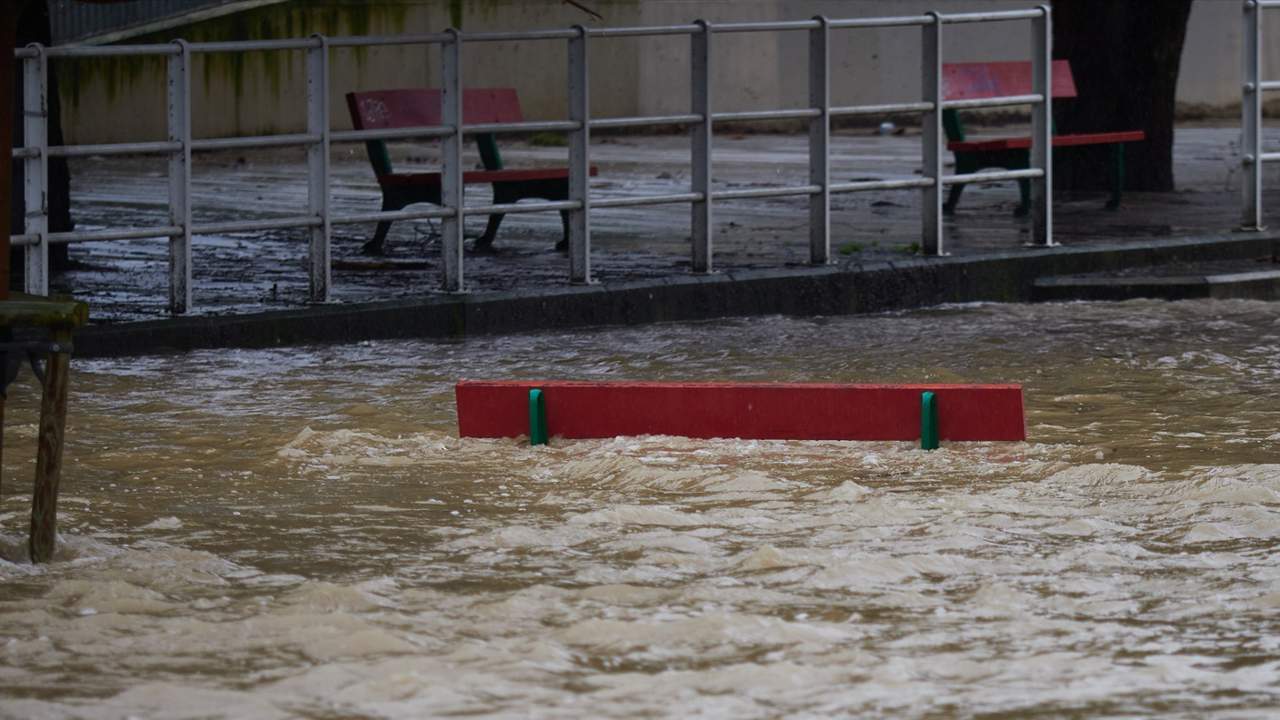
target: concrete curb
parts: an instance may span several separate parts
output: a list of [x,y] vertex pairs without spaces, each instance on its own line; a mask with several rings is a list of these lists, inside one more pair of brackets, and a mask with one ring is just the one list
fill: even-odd
[[428,296],[419,300],[324,306],[232,316],[193,317],[89,326],[75,336],[78,357],[128,356],[211,348],[249,348],[401,338],[454,337],[559,328],[661,322],[772,314],[797,315],[840,315],[920,307],[945,303],[983,301],[1023,302],[1033,300],[1035,280],[1042,276],[1099,272],[1167,263],[1256,258],[1276,255],[1280,233],[1244,233],[1054,248],[1020,248],[1010,252],[967,257],[915,258],[875,264],[677,276],[658,281],[586,286],[564,286],[518,292]]
[[1104,275],[1064,276],[1050,276],[1037,279],[1034,300],[1039,301],[1085,300],[1102,301],[1114,301],[1140,298],[1172,300],[1197,299],[1248,299],[1272,301],[1280,299],[1280,270],[1155,276],[1130,276],[1120,277]]

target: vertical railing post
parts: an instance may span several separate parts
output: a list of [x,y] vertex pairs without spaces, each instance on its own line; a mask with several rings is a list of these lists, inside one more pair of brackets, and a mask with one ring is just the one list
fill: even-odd
[[569,119],[580,126],[569,133],[569,199],[579,204],[579,208],[569,211],[568,243],[570,282],[577,284],[591,283],[590,254],[589,180],[590,176],[590,80],[588,60],[588,37],[586,27],[575,25],[576,36],[569,40],[568,65]]
[[810,260],[811,264],[827,264],[830,259],[830,112],[829,29],[828,20],[822,16],[818,16],[819,27],[811,29],[809,35],[809,108],[818,110],[820,114],[810,119],[809,127],[809,184],[819,186],[822,190],[811,195],[809,204]]
[[711,25],[703,20],[695,20],[701,31],[691,34],[691,113],[702,116],[702,120],[693,125],[691,131],[691,192],[701,195],[701,199],[692,203],[691,231],[692,251],[692,270],[696,273],[708,273],[713,271],[712,252],[712,191],[711,187],[713,123],[712,117],[711,58]]
[[942,96],[941,83],[942,61],[942,19],[937,12],[927,12],[932,21],[922,27],[922,77],[923,101],[932,104],[932,109],[922,115],[922,176],[933,183],[923,188],[922,201],[922,254],[935,256],[945,254],[943,246],[942,186]]
[[464,193],[462,159],[464,114],[463,109],[463,83],[461,71],[461,56],[462,34],[451,27],[446,32],[451,38],[442,45],[442,123],[453,128],[453,132],[442,138],[442,206],[451,213],[442,219],[442,235],[441,239],[443,275],[443,288],[446,292],[459,293],[464,291],[463,261],[464,257],[463,237],[464,227]]
[[308,181],[308,212],[320,220],[320,224],[309,228],[309,296],[312,303],[328,302],[330,295],[331,269],[331,232],[329,207],[330,187],[329,49],[327,38],[318,34],[311,37],[317,44],[307,50],[307,133],[317,138],[309,143],[307,150]]
[[37,236],[36,244],[26,246],[24,253],[25,291],[30,294],[43,296],[48,294],[48,264],[49,252],[48,229],[48,111],[47,58],[41,45],[34,44],[27,47],[35,51],[36,55],[23,61],[23,120],[24,146],[35,150],[36,154],[26,158],[24,162],[24,199],[25,203],[24,232]]
[[169,141],[180,143],[180,149],[171,152],[168,166],[170,225],[178,228],[177,233],[169,239],[169,309],[172,314],[183,314],[190,310],[192,299],[192,272],[191,197],[191,84],[190,49],[185,40],[174,40],[178,52],[168,57],[167,100]]
[[1031,201],[1032,231],[1031,244],[1039,246],[1053,246],[1052,196],[1052,24],[1050,6],[1041,5],[1042,14],[1032,20],[1032,93],[1042,95],[1042,100],[1031,108],[1031,167],[1042,171],[1044,176],[1031,179]]
[[1261,139],[1263,94],[1260,88],[1261,79],[1262,35],[1262,7],[1252,0],[1244,2],[1242,118],[1242,159],[1243,183],[1242,230],[1262,230],[1262,144]]

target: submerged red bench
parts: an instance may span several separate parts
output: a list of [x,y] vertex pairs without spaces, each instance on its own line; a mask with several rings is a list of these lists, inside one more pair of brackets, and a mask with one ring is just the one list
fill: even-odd
[[[463,172],[463,184],[492,184],[495,204],[506,204],[529,198],[557,201],[568,199],[568,167],[506,169],[492,132],[474,135],[484,170]],[[442,92],[438,89],[396,89],[347,93],[346,98],[354,129],[389,129],[442,125]],[[395,172],[384,141],[366,141],[366,150],[383,195],[382,211],[394,211],[419,202],[441,204],[441,172]],[[464,124],[507,123],[521,122],[523,118],[516,91],[511,88],[478,88],[463,90]],[[478,249],[488,248],[492,243],[505,215],[490,215],[484,234],[475,242]],[[381,221],[377,226],[374,237],[364,245],[365,252],[380,253],[392,221]],[[561,211],[564,235],[556,247],[563,249],[568,243],[568,211]],[[593,166],[589,174],[597,174]]]
[[455,386],[460,437],[516,437],[530,433],[529,390],[541,389],[545,398],[546,423],[552,435],[568,438],[597,438],[651,434],[706,438],[827,440],[914,440],[921,437],[921,393],[931,391],[937,397],[939,437],[949,441],[1019,441],[1025,439],[1022,391],[1020,385],[886,385],[852,384],[603,382],[567,381],[463,381]]
[[[1032,94],[1031,62],[976,62],[972,63],[948,63],[943,65],[943,94],[945,100],[977,99]],[[952,108],[943,111],[943,124],[948,140],[948,147],[955,155],[957,174],[974,173],[986,168],[1024,169],[1029,167],[1030,136],[967,141],[959,114]],[[1123,187],[1125,143],[1143,141],[1146,135],[1141,129],[1115,132],[1053,135],[1053,148],[1059,148],[1109,144],[1112,148],[1112,191],[1106,208],[1115,209],[1119,204]],[[1052,67],[1052,98],[1073,98],[1078,95],[1069,62],[1065,60],[1054,60]],[[1030,206],[1030,181],[1022,178],[1019,182],[1021,196],[1017,214],[1025,214]],[[951,213],[958,203],[965,184],[953,184],[943,210]]]

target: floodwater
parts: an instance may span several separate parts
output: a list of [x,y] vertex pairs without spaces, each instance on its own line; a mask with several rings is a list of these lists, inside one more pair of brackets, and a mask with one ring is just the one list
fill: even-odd
[[[36,405],[29,378],[10,401],[0,533],[0,716],[16,718],[405,718],[458,715],[517,717],[997,717],[1058,716],[1262,717],[1280,710],[1280,411],[1280,303],[1140,301],[1116,304],[972,305],[866,317],[746,319],[439,342],[386,343],[76,362],[57,562],[36,568],[23,559]],[[1024,382],[1030,442],[951,444],[928,454],[907,443],[698,441],[661,437],[555,442],[549,447],[456,438],[451,383],[461,377],[803,381]]]

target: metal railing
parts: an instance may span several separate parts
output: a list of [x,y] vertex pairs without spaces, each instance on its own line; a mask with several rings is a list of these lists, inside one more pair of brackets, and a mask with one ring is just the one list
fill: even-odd
[[1242,230],[1263,230],[1262,179],[1264,162],[1280,160],[1280,152],[1263,152],[1262,112],[1264,103],[1264,92],[1280,90],[1280,81],[1267,81],[1262,79],[1264,33],[1262,11],[1267,8],[1280,9],[1280,0],[1245,0],[1244,5],[1242,112],[1242,127],[1243,205]]
[[[169,310],[178,315],[192,308],[192,239],[193,235],[287,228],[308,228],[310,300],[323,303],[330,298],[330,239],[332,225],[429,218],[442,220],[443,290],[464,292],[463,220],[469,216],[569,210],[568,272],[571,283],[590,283],[591,209],[681,203],[691,205],[693,273],[713,271],[713,209],[717,200],[809,196],[809,260],[815,265],[829,264],[831,196],[838,193],[914,189],[923,191],[921,250],[928,255],[944,255],[942,190],[951,184],[1028,178],[1032,180],[1032,244],[1054,246],[1051,202],[1051,17],[1048,5],[1026,10],[894,17],[713,24],[699,20],[687,25],[467,33],[451,29],[442,33],[380,37],[314,37],[293,40],[78,47],[29,46],[17,51],[25,72],[24,123],[26,146],[13,151],[25,164],[27,219],[24,234],[13,237],[13,245],[25,247],[26,290],[47,295],[49,244],[164,237],[169,239]],[[158,55],[167,58],[167,137],[166,141],[52,147],[47,144],[47,63],[50,58]],[[306,133],[195,140],[191,125],[191,58],[196,53],[297,50],[306,53]],[[442,54],[443,125],[394,129],[333,131],[330,122],[329,62],[331,48],[437,44]],[[169,156],[168,224],[162,226],[87,232],[48,233],[47,159],[91,155],[150,154]],[[463,44],[531,40],[568,42],[568,120],[474,125],[463,124]],[[193,223],[191,203],[191,151],[284,146],[306,146],[309,202],[304,216],[232,222]],[[691,84],[690,113],[661,116],[594,118],[590,114],[588,44],[592,38],[689,35]],[[434,208],[335,215],[330,208],[330,144],[426,137],[442,139],[442,204]],[[566,201],[519,204],[465,205],[462,154],[465,134],[553,131],[568,133],[569,197]],[[713,38],[724,33],[808,32],[808,108],[743,112],[713,111],[712,54]],[[831,105],[831,32],[839,30],[915,26],[922,30],[922,99],[918,102],[840,107]],[[593,197],[590,192],[590,130],[677,124],[691,125],[691,184],[687,192],[636,197]],[[948,24],[1031,20],[1032,94],[973,100],[944,100],[942,40]],[[716,122],[808,119],[809,171],[808,184],[744,190],[712,190],[713,127]],[[831,118],[889,113],[922,115],[921,178],[831,183]],[[944,109],[1009,106],[1032,105],[1031,168],[1020,170],[943,175]]]

